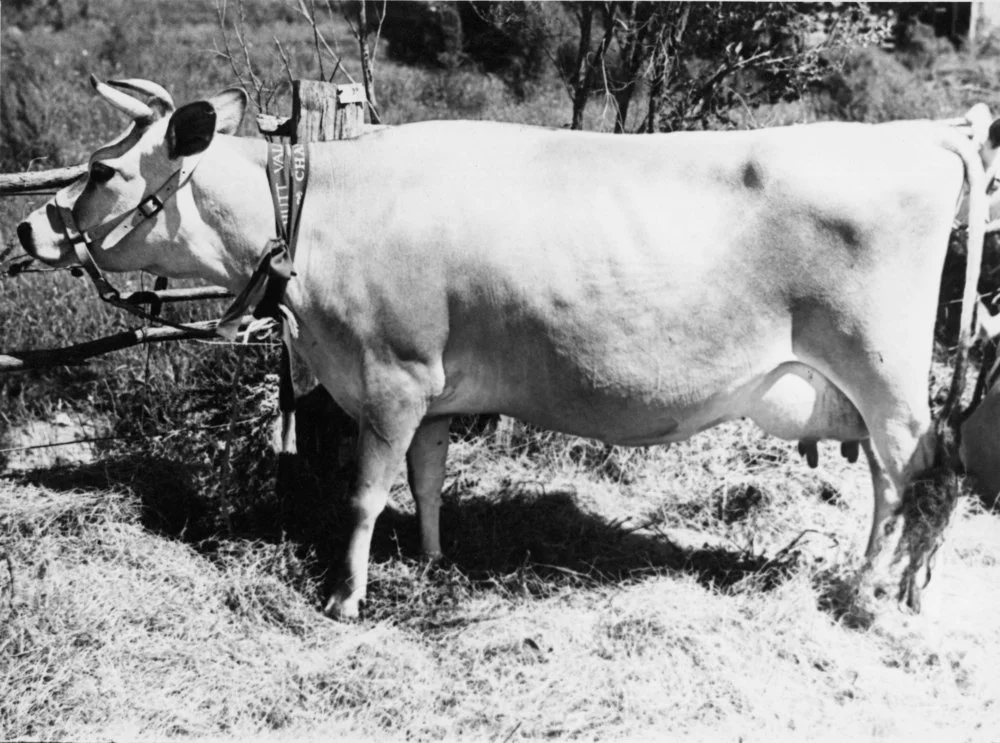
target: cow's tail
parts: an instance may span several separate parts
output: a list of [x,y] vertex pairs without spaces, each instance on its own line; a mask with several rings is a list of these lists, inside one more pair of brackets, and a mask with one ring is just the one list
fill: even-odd
[[961,400],[964,390],[970,350],[976,329],[976,311],[978,304],[977,288],[980,274],[988,206],[986,190],[986,176],[982,162],[972,140],[957,130],[944,130],[948,133],[941,139],[944,147],[957,155],[963,162],[966,186],[968,190],[967,258],[961,312],[961,318],[951,385],[937,424],[940,442],[942,435],[953,443],[951,456],[957,456],[957,438],[962,417]]

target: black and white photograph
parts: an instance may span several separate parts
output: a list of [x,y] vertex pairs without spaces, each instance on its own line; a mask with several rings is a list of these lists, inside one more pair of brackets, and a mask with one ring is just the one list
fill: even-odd
[[1000,2],[764,2],[432,0],[0,0],[0,742],[554,741],[1000,743]]

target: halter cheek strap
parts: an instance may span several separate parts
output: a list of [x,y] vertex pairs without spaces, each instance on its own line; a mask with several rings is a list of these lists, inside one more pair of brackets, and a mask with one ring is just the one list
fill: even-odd
[[[66,237],[76,246],[78,241],[82,241],[88,251],[96,247],[107,251],[117,246],[120,242],[145,221],[154,217],[163,209],[165,203],[189,182],[201,158],[200,154],[183,159],[180,167],[170,175],[164,183],[153,192],[142,199],[136,206],[85,231],[79,231],[72,211],[75,204],[65,204],[61,198],[62,194],[57,194],[55,201]],[[80,250],[76,252],[80,258]]]
[[[165,203],[179,191],[190,179],[200,159],[200,154],[185,158],[180,167],[155,191],[146,197],[134,208],[121,217],[116,225],[101,238],[99,247],[104,250],[112,249],[143,222],[156,216],[163,208]],[[105,225],[115,220],[109,220]],[[94,229],[101,229],[102,225]]]

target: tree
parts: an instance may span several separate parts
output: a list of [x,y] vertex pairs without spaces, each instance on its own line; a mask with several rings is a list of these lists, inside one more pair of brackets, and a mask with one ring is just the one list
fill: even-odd
[[[635,131],[672,130],[733,124],[731,110],[798,98],[830,72],[844,48],[882,41],[890,32],[890,18],[870,12],[866,5],[733,2],[680,2],[656,3],[632,1],[564,3],[565,10],[576,20],[576,43],[571,51],[565,46],[549,51],[563,80],[572,104],[572,129],[583,128],[585,106],[596,95],[602,95],[615,106],[615,132],[626,131],[629,111],[640,92],[646,95],[646,111]],[[498,23],[511,24],[530,13],[542,17],[532,3],[521,3],[501,15],[493,14]]]
[[664,74],[659,100],[650,101],[657,111],[658,129],[666,131],[735,124],[731,114],[737,108],[752,109],[761,105],[797,99],[824,80],[837,65],[846,49],[882,41],[891,31],[888,18],[871,13],[864,5],[809,5],[794,3],[684,3],[682,7],[666,9],[658,20],[661,32],[649,49],[654,70],[659,56]]

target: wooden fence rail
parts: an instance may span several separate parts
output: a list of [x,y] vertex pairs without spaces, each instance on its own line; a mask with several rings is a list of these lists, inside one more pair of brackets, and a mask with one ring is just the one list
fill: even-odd
[[233,294],[223,287],[210,286],[206,287],[194,287],[170,289],[155,291],[139,290],[124,297],[125,301],[137,304],[172,303],[188,301],[231,298]]
[[[216,320],[189,323],[196,330],[187,330],[171,327],[145,326],[61,348],[53,349],[13,351],[0,354],[0,372],[20,371],[55,366],[74,366],[85,365],[91,358],[138,345],[175,341],[196,338],[204,338],[196,331],[213,328]],[[248,324],[249,318],[244,318],[243,327]]]
[[31,195],[55,191],[71,183],[87,172],[87,164],[66,167],[42,171],[0,174],[0,196]]

